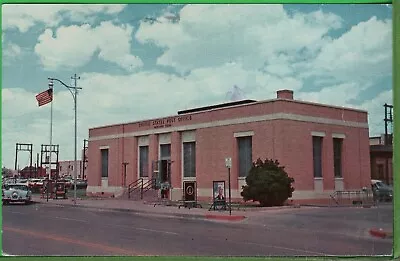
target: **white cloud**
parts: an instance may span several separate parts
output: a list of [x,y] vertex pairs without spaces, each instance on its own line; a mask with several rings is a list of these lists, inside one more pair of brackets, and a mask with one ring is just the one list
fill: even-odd
[[356,82],[349,82],[343,84],[326,87],[319,91],[311,92],[301,92],[295,95],[295,99],[332,105],[364,110],[368,112],[368,119],[370,136],[378,136],[384,132],[384,124],[383,120],[384,116],[384,110],[383,106],[385,103],[392,104],[392,90],[386,90],[381,92],[372,99],[368,99],[360,104],[354,104],[353,100],[356,99],[372,85],[362,85]]
[[129,25],[116,26],[110,22],[102,22],[99,26],[94,28],[87,24],[79,26],[74,25],[66,27],[62,27],[58,28],[54,35],[52,30],[48,29],[39,37],[37,45],[35,47],[35,52],[39,57],[45,69],[53,71],[64,68],[75,68],[83,66],[91,60],[96,52],[99,51],[99,58],[111,62],[115,63],[127,70],[131,70],[142,66],[143,64],[140,58],[130,54],[131,44],[131,36],[133,28]]
[[347,32],[338,38],[332,40],[324,46],[314,61],[305,67],[309,70],[304,74],[308,76],[313,75],[327,77],[332,77],[339,81],[364,81],[368,82],[384,76],[390,76],[392,69],[392,26],[390,20],[383,21],[379,20],[375,17],[373,17],[366,22],[362,22],[354,26]]
[[[296,95],[299,100],[328,104],[338,106],[351,107],[356,108],[360,108],[360,106],[355,106],[351,103],[353,99],[355,99],[366,89],[371,86],[360,85],[360,84],[356,82],[348,82],[342,84],[330,86],[325,87],[318,91],[310,92],[301,92],[300,94]],[[342,93],[344,95],[338,95]]]
[[165,52],[158,60],[158,64],[172,66],[181,72],[189,71],[194,68],[213,66],[218,66],[227,62],[233,61],[242,63],[245,68],[258,69],[281,52],[293,53],[304,48],[313,52],[319,49],[324,42],[324,37],[329,30],[339,28],[341,24],[341,18],[335,15],[319,11],[307,14],[299,13],[291,16],[279,5],[187,5],[180,11],[180,23],[156,23],[152,24],[142,23],[136,35],[137,40],[143,43],[152,42],[161,47],[167,48]]
[[4,53],[5,55],[14,57],[19,56],[22,52],[22,51],[21,47],[16,44],[10,43],[4,51]]
[[5,66],[11,65],[14,61],[18,60],[23,54],[24,53],[21,47],[18,45],[14,43],[8,42],[10,43],[3,43],[3,52],[2,50],[3,59],[2,61]]
[[2,6],[2,20],[3,30],[11,29],[15,28],[24,33],[26,32],[37,23],[42,23],[47,27],[52,27],[58,25],[64,18],[68,18],[73,21],[78,22],[83,22],[88,20],[94,15],[98,15],[99,13],[103,13],[112,15],[121,12],[126,5],[114,5],[92,4],[16,4],[7,4]]
[[393,104],[393,94],[392,90],[386,90],[388,91],[383,91],[378,94],[374,99],[369,100],[365,100],[359,107],[369,112],[369,118],[370,136],[378,136],[384,133],[384,109],[383,105],[386,103]]

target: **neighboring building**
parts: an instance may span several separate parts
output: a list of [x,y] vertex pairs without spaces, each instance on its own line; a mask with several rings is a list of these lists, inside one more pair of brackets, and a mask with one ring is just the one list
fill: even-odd
[[383,135],[376,137],[370,137],[370,151],[371,173],[371,179],[376,179],[381,180],[388,184],[393,184],[393,167],[392,162],[393,152],[392,139],[392,135],[388,135],[386,142],[384,133]]
[[46,175],[46,169],[41,167],[36,168],[35,166],[29,167],[31,166],[27,166],[20,170],[19,173],[20,177],[23,178],[34,178],[45,177]]
[[17,170],[9,169],[5,167],[3,167],[2,170],[2,178],[8,178],[16,176],[18,176],[18,172]]
[[[75,173],[74,170],[75,166],[74,162],[76,161],[59,161],[58,167],[59,169],[59,176],[62,177],[74,177]],[[78,178],[81,178],[82,176],[83,171],[82,160],[77,160],[77,170]]]
[[[175,201],[183,197],[183,181],[196,181],[198,200],[211,200],[213,181],[225,181],[228,188],[228,172],[225,166],[225,157],[232,157],[231,175],[232,197],[234,201],[241,200],[240,192],[253,161],[260,157],[276,159],[284,166],[289,175],[295,179],[295,191],[292,198],[293,202],[327,202],[334,190],[359,190],[370,185],[370,170],[368,116],[366,111],[331,106],[294,100],[292,91],[288,90],[277,91],[277,99],[262,101],[254,101],[248,100],[199,108],[178,112],[178,115],[157,119],[92,128],[89,132],[88,156],[90,160],[88,167],[88,195],[121,195],[124,190],[123,186],[141,178],[146,179],[155,177],[162,182],[169,182],[171,186],[169,198]],[[126,177],[124,177],[124,162],[128,163]],[[157,162],[160,172],[154,172]]]

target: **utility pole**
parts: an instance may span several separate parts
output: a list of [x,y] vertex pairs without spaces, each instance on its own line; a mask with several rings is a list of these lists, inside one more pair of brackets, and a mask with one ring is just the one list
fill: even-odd
[[[384,120],[385,124],[385,132],[384,145],[387,146],[392,146],[393,137],[393,133],[392,132],[389,136],[388,131],[388,125],[393,123],[393,105],[389,105],[386,103],[384,104],[385,112],[385,116]],[[387,155],[386,157],[385,164],[386,174],[385,176],[386,180],[385,180],[387,184],[391,184],[392,182],[390,181],[389,174],[389,160]]]
[[48,80],[52,83],[53,81],[57,81],[69,90],[73,98],[74,102],[74,108],[75,128],[75,133],[74,138],[75,136],[74,143],[74,171],[74,204],[76,204],[76,193],[77,173],[77,99],[78,89],[83,89],[79,87],[77,87],[77,80],[81,78],[76,75],[75,73],[74,76],[70,78],[74,80],[74,86],[70,86],[66,84],[62,81],[58,79],[54,78],[48,78]]
[[37,165],[36,170],[36,177],[40,176],[39,175],[39,170],[38,172],[39,164],[39,153],[37,153],[36,160],[36,167]]
[[77,80],[81,78],[76,75],[75,73],[73,77],[70,78],[74,80],[74,89],[75,93],[74,94],[75,100],[74,104],[75,122],[75,128],[74,133],[75,131],[74,137],[75,135],[74,150],[74,194],[74,201],[76,205],[77,193],[77,94],[78,90],[77,85]]

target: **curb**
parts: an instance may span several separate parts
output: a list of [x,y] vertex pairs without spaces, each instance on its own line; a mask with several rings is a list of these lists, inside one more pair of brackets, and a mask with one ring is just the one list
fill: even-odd
[[237,216],[221,215],[212,215],[208,214],[204,216],[206,217],[204,218],[209,219],[220,220],[229,221],[240,221],[246,218],[244,217],[246,216]]
[[369,231],[370,235],[371,235],[375,237],[384,238],[388,238],[392,237],[392,233],[390,232],[385,231],[382,229],[370,229]]
[[374,208],[377,206],[371,205],[331,205],[313,204],[301,204],[301,207],[310,207],[327,208]]
[[[149,211],[138,210],[134,209],[112,208],[106,208],[90,206],[86,206],[69,204],[60,204],[51,202],[50,205],[62,206],[66,206],[78,208],[91,209],[120,212],[128,212],[144,216],[152,216],[168,218],[194,219],[198,219],[207,220],[212,219],[219,220],[232,221],[236,221],[243,220],[246,216],[235,216],[217,215],[201,214],[203,215],[197,214],[174,213],[157,213]],[[49,204],[46,202],[34,201],[34,203],[41,204]]]

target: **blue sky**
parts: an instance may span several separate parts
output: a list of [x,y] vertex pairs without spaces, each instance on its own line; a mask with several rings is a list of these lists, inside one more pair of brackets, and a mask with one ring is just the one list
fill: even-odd
[[[236,84],[242,92],[241,97],[262,100],[274,98],[277,89],[293,89],[296,99],[369,110],[370,135],[383,133],[383,103],[392,103],[392,35],[391,6],[383,5],[135,5],[30,5],[3,5],[2,15],[3,73],[2,83],[3,125],[2,132],[3,166],[14,167],[15,143],[33,143],[35,154],[40,151],[40,144],[49,144],[49,124],[50,106],[37,107],[35,95],[47,88],[47,77],[58,78],[71,85],[71,77],[76,72],[81,78],[77,84],[84,89],[78,95],[78,129],[79,149],[83,144],[83,139],[88,138],[88,129],[96,126],[170,115],[187,108],[208,105],[229,100],[227,94]],[[73,160],[73,102],[70,93],[59,84],[55,84],[53,142],[60,145],[60,160]],[[28,154],[20,152],[19,166],[28,164]]]

